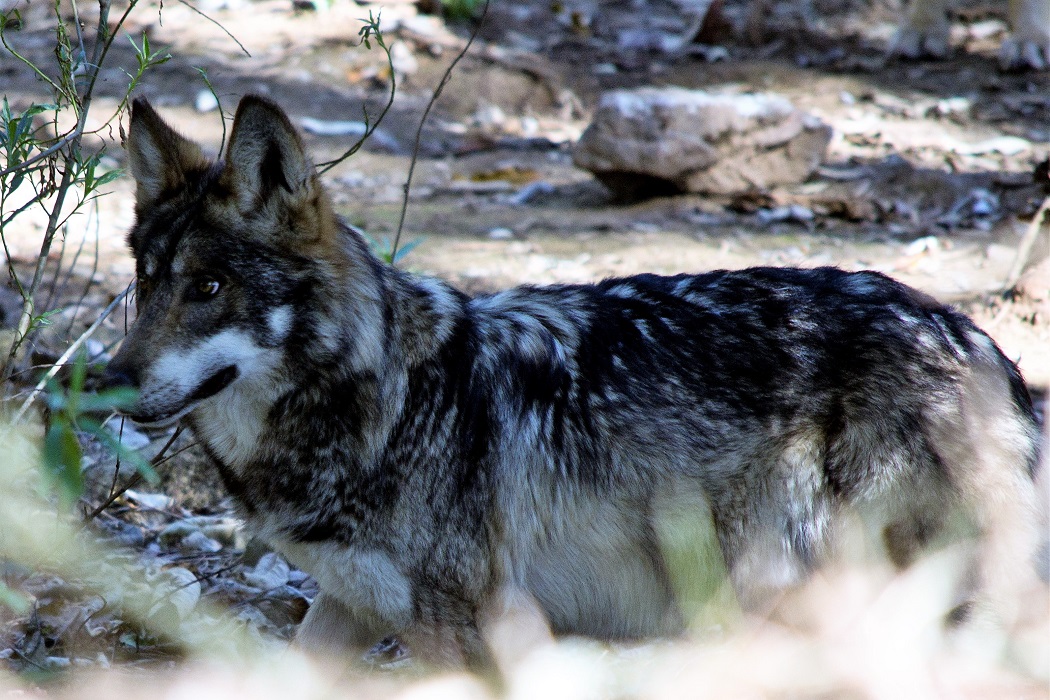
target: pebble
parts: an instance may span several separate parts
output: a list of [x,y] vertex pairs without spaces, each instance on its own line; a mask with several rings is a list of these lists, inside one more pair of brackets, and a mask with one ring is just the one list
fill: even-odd
[[118,439],[125,448],[133,450],[140,450],[148,447],[151,443],[151,439],[145,434],[133,426],[131,422],[118,416],[114,416],[105,423],[105,428],[112,434],[114,438]]
[[209,90],[202,90],[197,93],[194,102],[194,106],[197,112],[204,113],[210,112],[219,108],[219,102],[215,95]]
[[207,553],[215,553],[222,550],[222,544],[208,537],[200,530],[191,533],[182,539],[180,546],[184,551]]
[[129,488],[125,493],[126,500],[132,501],[141,507],[149,509],[162,511],[171,508],[174,504],[173,499],[168,495],[161,493],[150,493],[140,492]]
[[259,561],[252,570],[245,571],[244,578],[247,583],[265,590],[275,589],[288,583],[290,574],[290,567],[281,556],[273,552],[269,552],[261,557]]
[[493,240],[508,240],[514,238],[514,233],[511,229],[503,227],[492,228],[488,233],[488,237]]
[[807,222],[813,220],[815,216],[814,212],[806,206],[795,204],[769,209],[762,209],[757,212],[756,216],[760,222],[766,223],[790,221]]

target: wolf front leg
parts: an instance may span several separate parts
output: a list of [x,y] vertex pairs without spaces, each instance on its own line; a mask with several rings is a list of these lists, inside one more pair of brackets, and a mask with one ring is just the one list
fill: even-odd
[[1012,68],[1029,67],[1038,70],[1050,68],[1050,0],[1009,0],[1008,10],[1011,35],[1003,40],[999,57],[1000,64],[1004,70]]
[[315,599],[296,634],[295,643],[297,647],[310,653],[335,660],[344,660],[349,656],[354,663],[361,662],[363,653],[392,631],[378,617],[355,611],[334,596],[321,592]]
[[925,56],[940,58],[947,55],[950,45],[950,24],[947,16],[948,0],[913,0],[907,14],[889,48],[889,55],[899,55],[908,58],[919,58]]

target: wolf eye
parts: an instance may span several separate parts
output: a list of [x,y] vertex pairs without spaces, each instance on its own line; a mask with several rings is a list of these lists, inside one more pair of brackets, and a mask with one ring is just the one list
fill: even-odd
[[217,280],[210,278],[203,278],[195,282],[194,286],[195,294],[198,298],[210,298],[215,296],[221,289],[221,283]]

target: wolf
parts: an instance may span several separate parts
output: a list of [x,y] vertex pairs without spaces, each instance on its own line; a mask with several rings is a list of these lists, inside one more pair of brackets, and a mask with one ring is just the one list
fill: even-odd
[[[1050,0],[1008,0],[1005,4],[1010,32],[1001,42],[998,60],[1002,69],[1030,68],[1040,70],[1050,67]],[[950,0],[911,0],[898,29],[888,47],[888,54],[911,58],[929,57],[942,58],[949,54],[951,29],[949,11],[954,2]],[[756,41],[763,35],[771,12],[772,0],[749,0],[745,24],[747,33]],[[800,11],[806,21],[815,16],[812,0],[802,0]],[[693,37],[702,25],[704,17],[699,17],[690,28]],[[710,3],[700,3],[706,12]]]
[[498,616],[514,609],[537,611],[552,632],[614,640],[678,634],[686,624],[660,532],[666,513],[695,510],[711,522],[731,583],[746,606],[756,609],[820,565],[837,515],[863,503],[883,513],[888,553],[903,568],[939,533],[957,508],[980,530],[974,588],[963,603],[1016,606],[1016,580],[1035,550],[1033,502],[1038,431],[1029,395],[1018,369],[968,317],[879,273],[766,267],[675,276],[637,275],[588,285],[524,286],[472,297],[437,279],[412,274],[378,260],[359,231],[340,222],[295,129],[278,105],[249,95],[238,106],[224,160],[214,161],[164,122],[145,100],[134,101],[126,148],[136,185],[135,222],[127,237],[137,265],[137,317],[106,371],[105,383],[138,389],[129,417],[143,424],[187,423],[221,474],[249,529],[317,579],[320,590],[298,633],[304,647],[361,651],[393,634],[424,662],[486,670],[494,663],[488,630]]
[[[1000,47],[999,62],[1003,69],[1026,67],[1041,70],[1050,67],[1050,0],[1007,0],[1007,12],[1010,34],[1003,39]],[[950,26],[947,15],[952,0],[912,0],[908,13],[890,47],[890,52],[913,58],[927,55],[937,57],[947,56],[950,45]]]

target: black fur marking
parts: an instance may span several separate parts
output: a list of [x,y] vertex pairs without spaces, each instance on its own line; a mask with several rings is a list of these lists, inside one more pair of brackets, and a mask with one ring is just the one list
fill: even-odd
[[264,199],[277,189],[281,188],[292,194],[293,189],[286,177],[283,165],[283,156],[279,145],[272,141],[267,143],[266,153],[260,165],[260,175],[262,186],[261,196]]
[[236,380],[238,373],[237,367],[231,365],[220,370],[214,373],[197,388],[190,397],[190,402],[200,401],[211,397],[223,390]]

